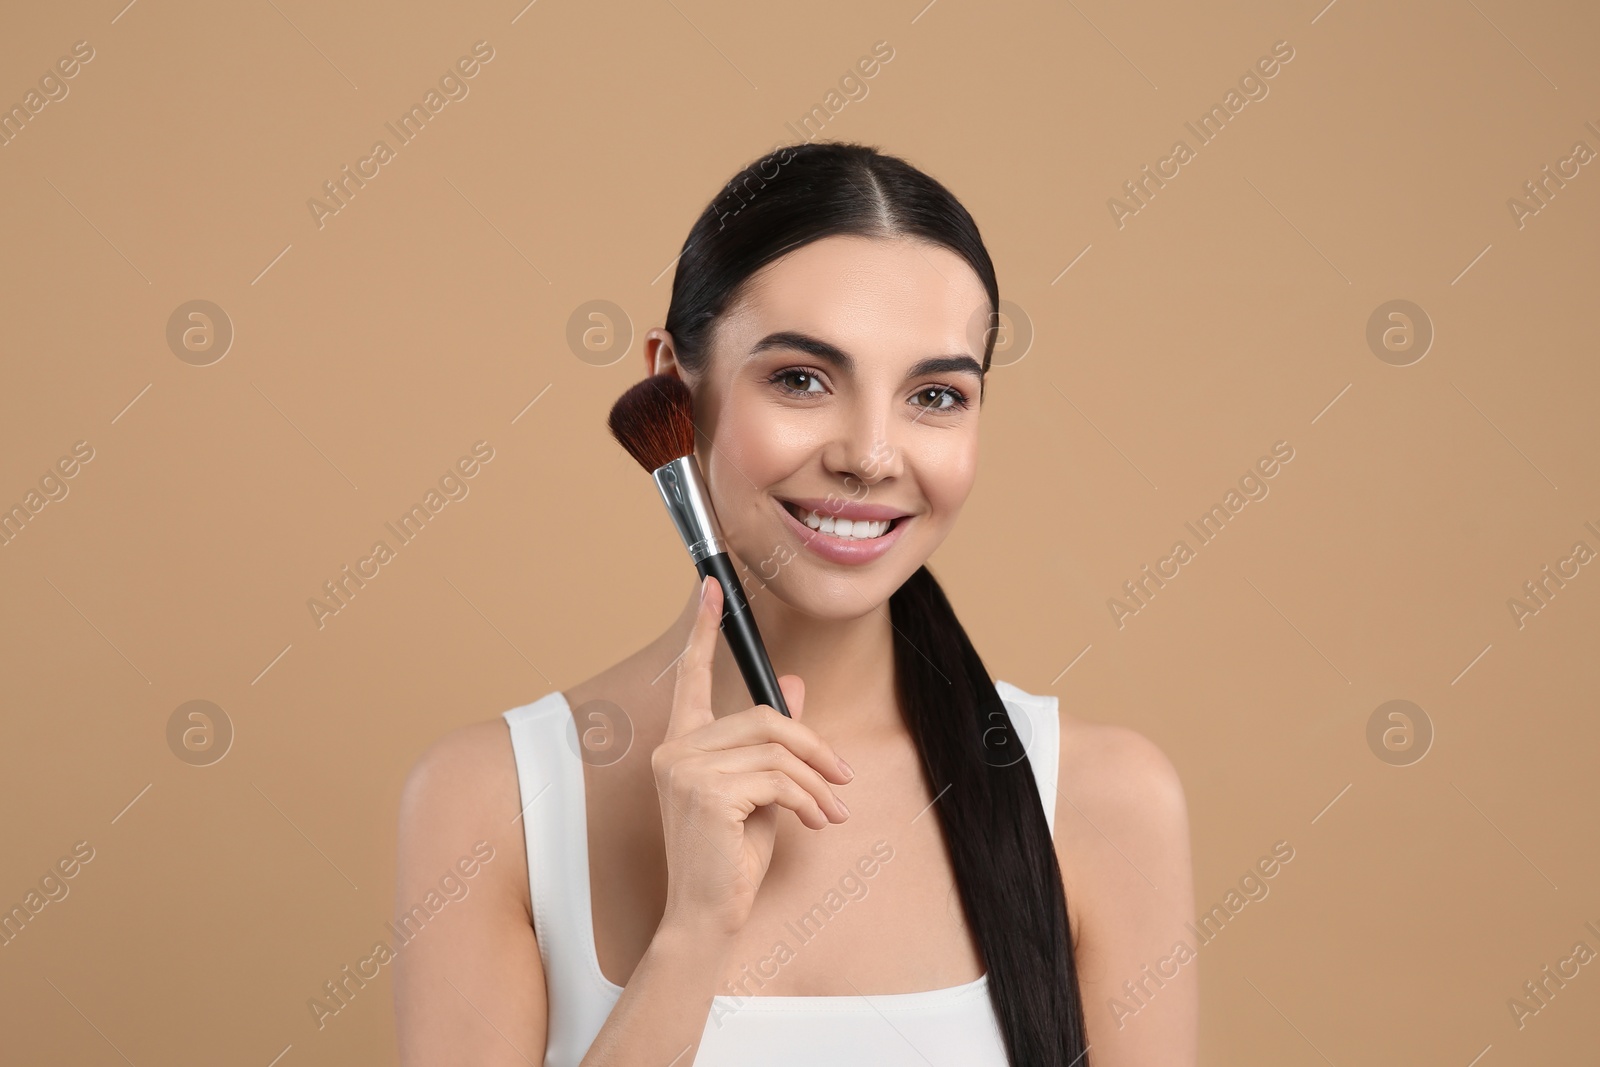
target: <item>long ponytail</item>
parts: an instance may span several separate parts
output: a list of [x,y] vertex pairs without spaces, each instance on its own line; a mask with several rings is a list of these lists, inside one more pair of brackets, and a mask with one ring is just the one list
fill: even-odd
[[996,687],[933,574],[924,566],[915,571],[890,598],[897,688],[933,794],[966,915],[989,975],[989,986],[1011,1064],[1087,1067],[1086,1037],[1061,873],[1034,774]]
[[[989,993],[1013,1067],[1088,1067],[1086,1036],[1062,877],[1043,807],[1036,781],[993,682],[932,573],[922,566],[890,598],[897,691],[932,793],[943,794],[936,805],[967,920],[988,975]],[[969,263],[987,290],[991,325],[1000,303],[994,268],[971,215],[942,184],[899,158],[860,144],[816,141],[777,149],[739,171],[691,227],[678,261],[665,328],[672,336],[679,364],[692,373],[704,367],[715,322],[749,276],[779,257],[814,240],[835,235],[920,238],[947,247]],[[989,369],[996,332],[985,329],[983,370]]]

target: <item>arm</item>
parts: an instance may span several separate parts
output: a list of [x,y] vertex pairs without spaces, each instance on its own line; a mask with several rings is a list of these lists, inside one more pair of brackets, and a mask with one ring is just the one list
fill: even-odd
[[710,1013],[715,980],[727,960],[728,940],[708,932],[704,935],[662,924],[582,1061],[580,1067],[608,1067],[612,1065],[655,1064],[665,1067],[686,1067],[693,1062]]
[[[546,1032],[545,978],[533,929],[522,821],[512,821],[519,809],[516,773],[507,725],[501,720],[473,724],[453,731],[428,748],[411,769],[402,792],[399,811],[396,925],[413,916],[406,943],[391,933],[399,1062],[405,1067],[451,1063],[524,1067],[543,1064]],[[463,874],[462,859],[477,860],[491,849],[493,855],[469,877]],[[416,932],[419,904],[425,913],[430,892],[438,909]]]
[[1186,924],[1193,919],[1192,873],[1186,800],[1176,770],[1161,749],[1139,733],[1119,726],[1088,723],[1063,716],[1060,782],[1055,837],[1077,946],[1076,961],[1093,1067],[1192,1067],[1197,1061],[1198,1014],[1197,943]]
[[[398,923],[433,892],[436,911],[404,945],[393,934],[397,1036],[402,1067],[454,1063],[514,1067],[543,1064],[548,1022],[545,976],[532,922],[524,828],[517,816],[520,795],[507,727],[499,720],[469,725],[450,733],[426,750],[409,772],[400,803],[396,914]],[[688,1064],[702,1034],[729,942],[726,937],[663,923],[584,1059],[585,1067],[625,1063]],[[468,878],[458,865],[465,857],[468,869],[491,848],[493,857]]]
[[[778,808],[788,808],[813,830],[846,820],[849,814],[828,783],[845,784],[852,778],[829,745],[802,723],[805,690],[797,675],[778,678],[793,718],[761,705],[717,719],[710,706],[712,656],[723,601],[718,583],[706,578],[690,642],[680,662],[666,740],[651,753],[668,858],[668,901],[652,941],[582,1060],[583,1067],[691,1063],[709,1016],[715,985],[771,860]],[[441,909],[415,941],[398,950],[395,1006],[402,1063],[542,1064],[548,1029],[545,977],[532,923],[524,829],[517,817],[520,795],[508,728],[502,719],[458,729],[424,753],[408,778],[400,807],[399,910],[425,899],[439,876],[480,839],[492,844],[496,860],[482,869],[483,881],[471,897]]]

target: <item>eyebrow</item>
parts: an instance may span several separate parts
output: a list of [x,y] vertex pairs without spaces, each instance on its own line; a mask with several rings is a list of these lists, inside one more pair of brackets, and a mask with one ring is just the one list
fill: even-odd
[[[799,331],[786,330],[768,334],[753,346],[749,354],[753,356],[768,349],[785,348],[798,350],[831,364],[844,373],[853,373],[857,362],[853,357],[832,343]],[[984,373],[982,366],[968,354],[924,358],[913,365],[905,376],[909,379],[935,373],[956,372],[968,372],[982,380]]]

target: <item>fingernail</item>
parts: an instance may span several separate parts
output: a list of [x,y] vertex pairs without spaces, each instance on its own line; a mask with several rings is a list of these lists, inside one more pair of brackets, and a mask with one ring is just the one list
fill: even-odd
[[847,762],[842,757],[838,757],[838,764],[843,774],[848,778],[853,778],[854,774],[853,770]]
[[699,599],[702,604],[707,596],[709,580],[709,576],[701,578]]
[[837,798],[839,806],[846,816],[850,815],[849,808],[842,798]]

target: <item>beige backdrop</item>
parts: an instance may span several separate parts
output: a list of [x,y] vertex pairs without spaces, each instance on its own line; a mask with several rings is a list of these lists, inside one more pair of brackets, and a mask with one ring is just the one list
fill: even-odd
[[[639,375],[639,334],[664,318],[674,256],[697,213],[737,168],[774,145],[808,136],[878,143],[946,181],[978,218],[999,269],[1009,328],[990,384],[980,487],[934,565],[995,674],[1083,715],[1143,730],[1178,764],[1192,811],[1197,912],[1209,912],[1278,841],[1294,855],[1200,952],[1203,1064],[1557,1064],[1592,1059],[1600,1027],[1600,874],[1595,776],[1600,514],[1594,312],[1600,203],[1600,13],[1582,2],[1119,4],[832,3],[768,8],[714,2],[354,4],[102,2],[14,7],[0,40],[4,222],[0,507],[13,511],[0,552],[5,744],[0,745],[1,905],[24,907],[0,950],[0,1038],[7,1063],[332,1065],[393,1059],[388,971],[318,1028],[307,1002],[383,937],[392,915],[396,796],[409,763],[436,736],[583,679],[661,630],[692,587],[692,574],[648,484],[603,426],[610,402]],[[358,592],[319,620],[307,604],[382,539],[395,551]],[[386,528],[433,491],[437,514],[410,544]],[[1207,543],[1188,529],[1216,504],[1230,521]],[[416,103],[428,121],[409,143],[389,130]],[[1149,566],[1170,576],[1137,601],[1123,589]],[[447,476],[482,441],[470,479]],[[1216,105],[1212,139],[1191,130]]]

